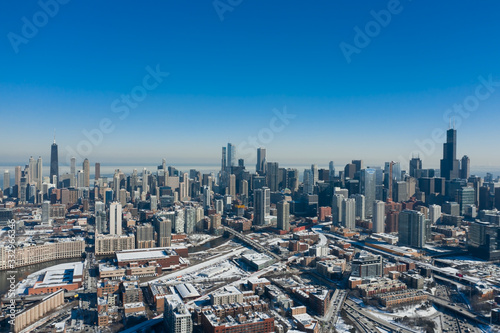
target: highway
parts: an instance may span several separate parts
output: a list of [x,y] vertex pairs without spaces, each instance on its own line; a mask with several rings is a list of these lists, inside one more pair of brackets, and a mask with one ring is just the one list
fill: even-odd
[[350,309],[351,313],[354,313],[355,317],[358,321],[363,317],[364,317],[375,323],[380,327],[389,330],[390,332],[413,333],[419,333],[419,331],[413,330],[399,325],[394,323],[390,323],[377,317],[376,315],[366,310],[361,307],[356,303],[350,299],[346,299],[344,303],[344,309]]

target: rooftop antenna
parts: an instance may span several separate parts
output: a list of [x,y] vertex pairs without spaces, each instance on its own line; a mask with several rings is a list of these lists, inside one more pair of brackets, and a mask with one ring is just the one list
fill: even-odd
[[451,129],[451,116],[449,119],[449,129]]
[[55,140],[56,134],[56,129],[54,129],[54,143],[53,141],[54,145],[56,142],[56,138]]
[[456,118],[454,118],[453,129],[455,130],[456,129],[455,124],[456,126]]

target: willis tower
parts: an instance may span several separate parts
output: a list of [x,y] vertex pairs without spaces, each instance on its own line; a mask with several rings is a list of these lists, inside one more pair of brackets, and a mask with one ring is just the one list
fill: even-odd
[[58,157],[58,147],[55,140],[55,134],[54,137],[54,141],[51,147],[51,154],[50,175],[50,182],[56,185],[56,188],[59,180]]
[[457,132],[453,126],[453,129],[450,125],[450,128],[447,132],[447,141],[443,147],[443,158],[440,165],[441,176],[448,180],[459,178],[459,170],[460,166],[459,162],[456,157],[456,138]]

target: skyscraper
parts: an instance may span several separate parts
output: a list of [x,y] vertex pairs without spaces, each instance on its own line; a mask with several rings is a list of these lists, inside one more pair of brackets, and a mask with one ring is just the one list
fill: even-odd
[[382,201],[375,201],[373,205],[373,229],[372,229],[374,233],[383,233],[385,229],[384,223],[385,221],[385,203]]
[[469,231],[468,244],[468,249],[471,254],[489,261],[498,260],[500,259],[500,227],[495,223],[477,221],[471,223]]
[[331,161],[329,163],[329,180],[330,182],[333,181],[333,180],[335,176],[335,170],[334,163],[335,162]]
[[289,212],[289,203],[286,201],[280,201],[277,205],[278,216],[277,219],[277,228],[280,230],[290,231]]
[[360,187],[361,195],[362,193],[365,197],[366,216],[372,216],[373,210],[373,204],[376,198],[376,170],[372,168],[362,169],[360,176]]
[[344,198],[345,197],[341,194],[333,194],[332,199],[332,221],[334,225],[338,225],[342,220],[343,216],[342,215],[342,202]]
[[95,163],[95,180],[98,181],[96,180],[100,179],[100,163]]
[[429,215],[430,223],[432,224],[436,224],[441,218],[441,206],[437,205],[430,205],[429,208]]
[[236,154],[235,147],[233,144],[229,143],[227,145],[227,162],[226,166],[229,167],[236,166]]
[[37,161],[36,170],[37,189],[40,190],[42,189],[43,177],[43,162],[41,157],[40,155]]
[[347,164],[344,169],[344,177],[347,178],[354,179],[356,172],[356,165],[351,163],[352,164]]
[[424,215],[420,212],[412,210],[403,210],[399,215],[399,244],[403,246],[410,246],[420,248],[424,246],[427,240],[426,220]]
[[146,224],[140,225],[136,227],[136,247],[139,248],[147,248],[154,247],[154,244],[152,247],[151,244],[154,240],[154,229],[152,225],[148,223]]
[[265,173],[266,153],[266,149],[264,148],[257,148],[257,157],[256,172],[262,175],[264,173]]
[[171,220],[163,217],[158,216],[154,221],[154,225],[155,231],[157,235],[157,246],[160,247],[166,247],[171,245],[171,240],[172,224]]
[[107,232],[108,230],[106,222],[106,213],[105,204],[101,201],[96,201],[95,204],[95,215],[96,233],[103,234]]
[[10,188],[10,175],[9,170],[5,170],[4,172],[3,185],[3,190],[5,191]]
[[115,235],[122,235],[122,207],[120,203],[118,202],[112,202],[110,205],[109,212],[110,222],[109,224],[110,226],[109,231],[110,229],[110,234]]
[[342,220],[343,226],[351,230],[355,230],[355,216],[356,206],[355,199],[350,198],[348,199],[343,199],[342,202]]
[[32,156],[29,159],[29,167],[28,180],[29,184],[35,184],[36,182],[36,173],[37,169],[36,166],[36,162]]
[[85,160],[83,162],[84,182],[84,187],[90,187],[90,166],[89,161],[86,157]]
[[352,196],[351,197],[355,199],[356,205],[356,217],[360,219],[360,220],[364,220],[366,218],[365,207],[365,196],[361,194],[355,194]]
[[270,188],[264,187],[254,191],[254,223],[252,224],[259,225],[264,225],[266,216],[270,216]]
[[55,135],[54,137],[54,141],[51,147],[51,155],[50,176],[50,182],[58,187],[59,176],[58,157],[58,147],[55,140]]
[[76,159],[75,157],[71,157],[70,162],[70,174],[72,175],[76,175]]
[[15,184],[18,188],[18,192],[19,190],[22,174],[21,169],[21,166],[16,166],[15,169],[15,173],[14,186]]
[[275,192],[279,190],[279,178],[278,180],[279,172],[279,164],[276,162],[268,162],[266,168],[266,175],[267,185],[270,189],[270,191]]
[[413,177],[417,177],[417,170],[421,170],[422,168],[422,160],[418,157],[413,157],[410,161],[410,166],[409,164],[410,170],[410,176]]
[[354,164],[355,168],[355,173],[361,171],[363,168],[363,164],[362,160],[352,160],[352,164]]
[[225,172],[224,171],[226,170],[226,164],[227,160],[226,155],[226,147],[222,147],[222,151],[221,166],[221,171]]
[[463,179],[468,179],[470,176],[470,158],[466,155],[462,157],[461,161],[460,178]]
[[313,183],[311,184],[316,185],[317,183],[319,178],[319,174],[317,165],[316,164],[312,164],[311,167],[311,172],[313,180]]
[[236,175],[232,174],[229,177],[229,195],[233,197],[236,197]]
[[314,190],[314,177],[312,172],[310,169],[306,169],[304,170],[303,183],[303,192],[306,194],[312,194]]
[[466,208],[467,206],[474,205],[475,203],[475,192],[474,188],[470,187],[463,187],[457,190],[457,199],[460,206],[460,213],[461,215],[465,214]]
[[457,132],[454,128],[450,128],[447,132],[447,142],[443,144],[443,158],[440,164],[441,177],[443,177],[447,180],[455,179],[459,177],[459,162],[456,158],[456,140]]
[[187,206],[185,209],[185,228],[184,232],[187,234],[191,234],[195,232],[196,224],[196,210],[195,208],[191,206]]

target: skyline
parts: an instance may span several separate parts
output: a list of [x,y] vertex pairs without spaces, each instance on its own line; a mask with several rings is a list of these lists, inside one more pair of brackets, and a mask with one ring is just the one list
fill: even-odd
[[[424,168],[440,169],[439,164],[425,165],[425,157],[430,155],[424,153],[431,149],[438,150],[439,142],[433,142],[431,148],[431,143],[422,141],[422,150],[417,151],[417,154],[412,154],[409,159],[399,155],[400,159],[388,159],[381,162],[368,161],[357,155],[346,159],[333,160],[335,168],[342,167],[356,159],[360,159],[364,161],[365,165],[375,167],[386,162],[393,161],[402,164],[402,170],[408,170],[411,157],[420,157],[424,164]],[[165,157],[156,156],[156,161],[148,160],[141,163],[137,162],[120,162],[116,163],[108,161],[102,162],[101,160],[89,161],[93,164],[98,163],[105,167],[118,166],[126,166],[124,167],[136,166],[140,167],[155,166]],[[176,167],[180,165],[184,166],[199,167],[206,170],[212,167],[217,171],[220,166],[220,156],[211,158],[211,162],[205,163],[201,163],[194,161],[192,163],[179,161],[167,162],[168,165]],[[236,150],[234,163],[237,164],[237,159],[243,159],[246,167],[251,170],[255,168],[257,149],[252,150],[247,144],[243,155]],[[332,160],[327,161],[326,157],[322,158],[317,158],[307,162],[302,159],[301,163],[286,162],[282,164],[292,167],[308,166],[311,164],[315,164],[321,167],[327,167]],[[500,166],[480,165],[472,163],[472,169],[481,172],[495,172],[497,167],[500,171]],[[56,148],[56,160],[59,156],[59,169],[62,168],[63,172],[70,168],[70,163],[65,163],[66,159],[61,160],[59,154],[57,154],[58,146],[54,138],[49,157],[51,156],[54,144]],[[8,169],[10,167],[28,165],[24,162],[4,162],[0,167]],[[82,164],[85,159],[89,158],[85,156],[81,156],[77,153],[76,155],[67,155],[63,157],[68,158],[75,157],[78,171],[78,165]],[[42,168],[50,170],[50,158],[44,155],[36,155],[29,155],[34,158],[41,157],[46,164]],[[282,163],[278,159],[271,159],[265,161]],[[462,155],[457,154],[460,160],[462,156],[470,156],[466,154]],[[446,146],[446,142],[441,142],[442,145]],[[219,158],[219,163],[214,162]],[[225,150],[225,145],[221,147]],[[258,147],[262,149],[267,147]],[[317,160],[321,160],[318,164]],[[434,140],[434,137],[429,140]]]
[[[443,157],[440,168],[434,170],[439,170],[441,177],[448,179],[455,179],[462,174],[462,164],[457,158],[457,132],[455,122],[450,121],[450,128],[446,133],[446,142],[443,143]],[[94,169],[90,167],[89,161],[86,157],[82,163],[82,169],[77,168],[78,162],[75,157],[75,170],[69,172],[70,166],[58,163],[58,147],[54,135],[54,140],[51,146],[51,161],[50,166],[45,165],[40,169],[43,175],[50,169],[50,179],[55,174],[60,174],[75,173],[76,171],[85,169],[85,162],[87,162],[88,174],[94,176]],[[108,176],[119,170],[126,173],[130,173],[134,170],[147,169],[148,167],[159,168],[158,164],[152,163],[135,164],[111,165],[97,161],[93,163],[94,168],[99,163],[101,176]],[[171,163],[167,163],[168,165],[178,169],[179,172],[187,172],[187,169],[192,169],[206,173],[211,173],[218,174],[220,165],[214,164],[204,164],[182,165]],[[235,154],[235,147],[231,142],[222,147],[222,165],[221,170],[225,169],[228,164],[237,165],[241,157]],[[470,175],[480,176],[484,176],[489,173],[494,176],[498,170],[482,166],[475,166],[471,169],[469,156],[465,155],[462,157],[468,159]],[[411,173],[411,167],[409,161],[399,160],[401,161],[392,161],[400,164],[399,169]],[[294,168],[300,172],[302,167],[309,171],[309,164],[305,164],[287,165],[281,164],[281,168]],[[340,162],[329,161],[329,167],[333,166],[337,170],[342,171],[345,165]],[[14,174],[14,165],[8,166],[0,166],[0,168],[10,172],[10,179]],[[382,166],[363,161],[366,168],[379,168]],[[251,164],[247,164],[243,161],[248,171],[260,172]],[[322,168],[324,165],[312,162],[311,166]],[[264,149],[264,162],[273,162],[266,159],[266,149]],[[429,169],[429,167],[422,164],[421,160],[421,167],[425,169]],[[407,164],[408,168],[405,167],[404,162],[408,162]],[[389,161],[385,161],[385,168]],[[299,180],[302,180],[303,176],[299,176]],[[417,154],[412,157],[419,157]],[[347,160],[346,164],[351,163]],[[162,159],[164,163],[167,161]],[[353,158],[352,163],[355,162]],[[53,164],[55,169],[52,168]]]
[[[419,148],[418,143],[431,138],[435,129],[447,130],[450,116],[458,117],[457,127],[460,131],[458,157],[467,154],[475,165],[500,167],[500,156],[491,154],[491,145],[500,135],[491,124],[499,121],[499,46],[495,42],[500,25],[493,17],[499,6],[493,1],[453,4],[455,17],[449,17],[449,4],[422,2],[400,1],[400,8],[360,52],[351,54],[348,62],[340,45],[355,45],[356,29],[374,21],[374,14],[387,9],[388,1],[353,4],[343,2],[306,4],[295,2],[243,2],[220,18],[210,1],[194,8],[185,3],[157,3],[155,7],[141,7],[130,2],[94,3],[102,15],[93,15],[93,7],[71,2],[59,6],[58,11],[27,43],[18,45],[17,53],[8,37],[10,33],[21,35],[24,16],[29,20],[41,9],[36,0],[22,4],[9,2],[1,13],[4,52],[0,53],[0,109],[8,126],[3,132],[4,140],[16,139],[16,145],[5,145],[2,150],[3,163],[19,163],[31,155],[49,158],[45,147],[56,127],[61,166],[66,163],[67,150],[76,148],[86,138],[83,132],[98,128],[102,119],[109,119],[113,128],[85,157],[105,163],[131,163],[142,160],[152,163],[163,156],[181,163],[218,163],[219,147],[231,141],[237,146],[269,127],[277,109],[295,115],[269,142],[259,142],[258,146],[266,147],[274,160],[292,164],[307,160],[323,163],[361,158],[374,164],[409,156]],[[146,96],[134,107],[125,107],[122,96],[140,91],[147,75],[154,76],[147,83]],[[477,94],[479,86],[480,96],[490,93],[470,112],[460,113],[453,105],[468,103]],[[438,168],[442,141],[436,143],[433,153],[420,156],[426,165]],[[16,117],[20,114],[34,126],[28,127]],[[135,152],[133,156],[122,157],[124,148]],[[259,16],[259,25],[252,19]],[[81,29],[69,29],[78,24]]]

